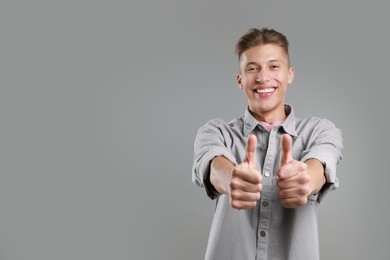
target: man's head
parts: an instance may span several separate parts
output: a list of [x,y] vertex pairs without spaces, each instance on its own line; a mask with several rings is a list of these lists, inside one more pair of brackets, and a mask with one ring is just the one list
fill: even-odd
[[238,58],[240,61],[242,53],[251,48],[256,46],[269,44],[273,44],[278,46],[282,48],[288,60],[290,66],[289,49],[289,43],[285,35],[272,29],[264,28],[261,29],[254,28],[250,29],[240,38],[235,47],[235,51],[238,56]]
[[238,54],[240,66],[240,72],[237,76],[237,82],[239,87],[244,90],[245,95],[247,96],[249,109],[257,120],[270,122],[282,120],[286,117],[284,109],[285,96],[288,85],[292,83],[294,76],[294,69],[290,67],[287,38],[283,34],[270,29],[251,29],[240,38],[236,46],[236,53]]

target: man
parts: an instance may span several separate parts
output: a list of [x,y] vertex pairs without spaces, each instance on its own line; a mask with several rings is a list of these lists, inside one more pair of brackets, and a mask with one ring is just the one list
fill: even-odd
[[342,141],[341,131],[328,120],[315,117],[300,119],[295,117],[292,107],[284,102],[288,86],[294,80],[294,70],[290,65],[287,37],[272,29],[251,29],[240,38],[236,46],[240,69],[237,79],[238,86],[242,89],[248,99],[248,106],[243,116],[226,123],[219,119],[212,120],[199,129],[194,146],[193,182],[199,186],[204,187],[209,197],[217,201],[205,258],[226,260],[267,259],[297,259],[312,260],[319,259],[319,247],[317,217],[317,207],[326,193],[338,187],[338,180],[336,176],[336,167],[341,159]]

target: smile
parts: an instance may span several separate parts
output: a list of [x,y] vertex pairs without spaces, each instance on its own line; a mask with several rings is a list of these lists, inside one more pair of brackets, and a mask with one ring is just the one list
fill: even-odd
[[266,89],[255,89],[255,92],[261,94],[270,93],[275,91],[275,88],[268,88]]
[[263,96],[267,96],[271,95],[275,92],[276,88],[272,87],[270,88],[262,88],[254,89],[254,92]]

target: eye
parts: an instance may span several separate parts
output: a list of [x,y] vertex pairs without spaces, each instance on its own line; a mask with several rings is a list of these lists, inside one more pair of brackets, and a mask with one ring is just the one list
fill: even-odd
[[273,70],[275,70],[279,68],[279,66],[277,65],[272,65],[269,67]]
[[250,72],[254,72],[258,71],[258,68],[254,66],[251,66],[247,68],[247,71]]

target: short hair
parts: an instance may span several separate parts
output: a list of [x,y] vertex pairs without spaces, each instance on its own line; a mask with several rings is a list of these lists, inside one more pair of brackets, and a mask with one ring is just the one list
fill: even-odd
[[235,51],[238,56],[239,61],[240,60],[242,53],[251,48],[261,45],[270,44],[274,44],[282,48],[286,55],[289,63],[290,63],[289,52],[289,43],[286,36],[279,32],[273,29],[264,28],[260,29],[255,28],[251,28],[240,38],[235,47]]

